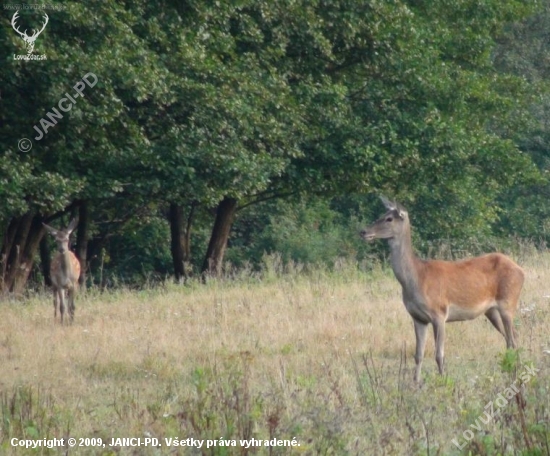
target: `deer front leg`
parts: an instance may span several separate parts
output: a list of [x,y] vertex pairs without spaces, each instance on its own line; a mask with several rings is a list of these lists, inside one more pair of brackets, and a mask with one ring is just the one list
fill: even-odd
[[74,320],[75,308],[74,297],[75,299],[75,289],[73,288],[69,288],[68,293],[68,307],[71,324]]
[[58,295],[58,290],[56,289],[54,289],[53,294],[54,313],[54,320],[55,322],[57,318],[57,314],[58,300],[59,300]]
[[414,377],[414,381],[419,384],[420,380],[420,377],[426,342],[428,325],[413,318],[416,338],[416,347],[415,360],[416,364]]
[[65,323],[64,322],[65,302],[65,291],[64,289],[60,289],[59,292],[59,302],[60,310],[61,324]]

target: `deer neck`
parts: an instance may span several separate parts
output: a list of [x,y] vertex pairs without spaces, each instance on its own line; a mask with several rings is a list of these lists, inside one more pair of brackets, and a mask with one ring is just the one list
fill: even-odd
[[60,269],[63,276],[64,277],[68,277],[72,269],[72,253],[69,249],[59,253],[60,259]]
[[391,251],[390,259],[393,271],[396,277],[405,291],[412,291],[418,288],[418,273],[417,269],[419,261],[414,254],[412,247],[410,224],[405,227],[402,237],[395,237],[390,239],[389,243]]

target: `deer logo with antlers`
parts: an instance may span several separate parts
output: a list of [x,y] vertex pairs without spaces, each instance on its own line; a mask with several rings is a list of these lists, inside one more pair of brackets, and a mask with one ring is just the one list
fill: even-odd
[[40,30],[33,29],[33,32],[31,36],[27,35],[27,29],[23,32],[20,31],[18,26],[16,26],[16,22],[19,17],[18,15],[19,11],[16,11],[12,18],[11,24],[13,28],[22,38],[24,40],[28,55],[29,55],[33,52],[34,48],[35,41],[45,28],[49,20],[48,14],[44,13],[45,22]]

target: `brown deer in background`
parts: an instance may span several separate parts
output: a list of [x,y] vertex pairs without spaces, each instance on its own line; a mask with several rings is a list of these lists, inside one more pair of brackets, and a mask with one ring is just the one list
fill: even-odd
[[69,249],[69,239],[70,235],[77,225],[77,220],[73,218],[66,230],[59,230],[44,224],[49,233],[54,237],[57,244],[58,253],[52,261],[50,271],[54,297],[54,319],[57,319],[57,308],[59,304],[61,322],[63,325],[65,308],[65,290],[67,290],[68,298],[67,305],[71,323],[74,319],[75,307],[74,300],[76,292],[78,289],[78,280],[80,275],[81,267],[79,260],[76,257]]
[[492,324],[504,337],[508,348],[516,348],[513,322],[524,280],[523,270],[507,256],[499,253],[493,253],[470,259],[457,261],[422,260],[415,256],[411,242],[411,228],[407,211],[399,204],[382,197],[382,200],[388,211],[378,220],[361,232],[361,236],[368,241],[376,239],[387,239],[391,250],[391,264],[395,275],[402,287],[403,301],[407,310],[413,319],[416,337],[415,371],[414,380],[419,382],[427,334],[428,324],[432,323],[436,348],[436,360],[440,374],[443,374],[445,327],[446,322],[470,320],[484,314]]

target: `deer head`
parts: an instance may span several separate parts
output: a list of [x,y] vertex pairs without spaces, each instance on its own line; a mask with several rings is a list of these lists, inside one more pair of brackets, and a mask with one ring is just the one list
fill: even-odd
[[69,249],[69,239],[71,234],[77,226],[78,220],[74,218],[70,223],[66,230],[56,229],[44,223],[43,225],[54,238],[57,244],[58,251],[61,253],[66,253]]
[[48,15],[44,13],[45,22],[42,27],[39,31],[33,29],[33,33],[31,36],[27,35],[26,30],[22,33],[16,25],[16,22],[18,18],[18,11],[16,11],[12,18],[11,24],[13,28],[23,39],[25,43],[26,48],[29,55],[33,52],[34,48],[34,44],[37,38],[42,32],[45,28],[49,20]]
[[379,219],[368,227],[361,231],[361,235],[365,240],[370,241],[377,239],[385,239],[400,238],[409,226],[409,221],[408,214],[405,208],[398,203],[391,201],[385,197],[381,196],[382,201],[388,211]]

